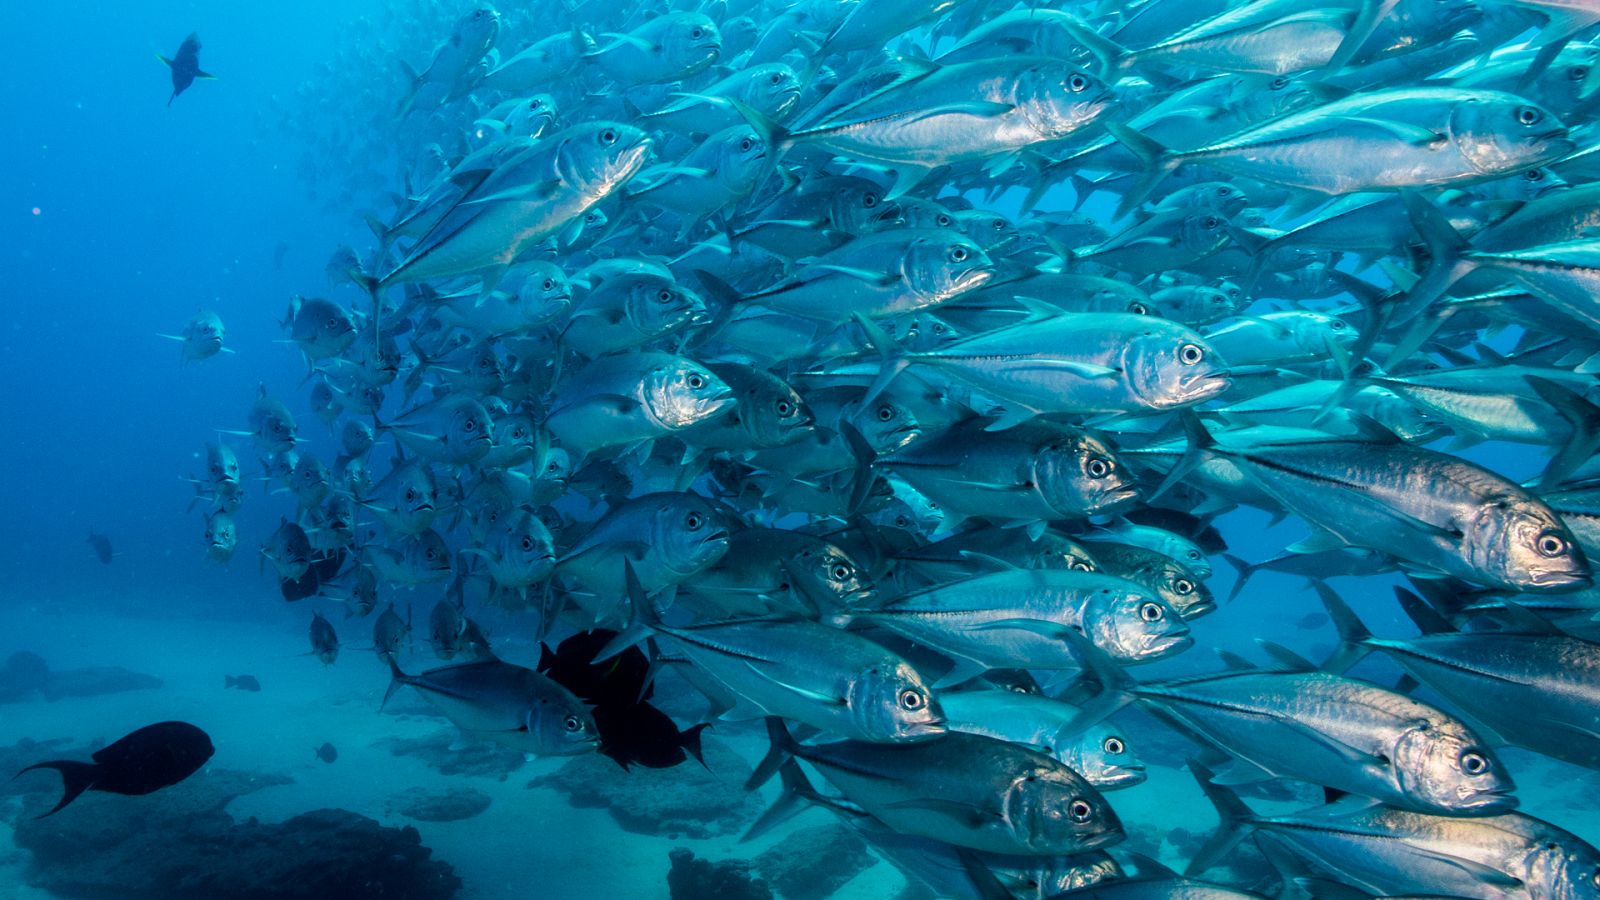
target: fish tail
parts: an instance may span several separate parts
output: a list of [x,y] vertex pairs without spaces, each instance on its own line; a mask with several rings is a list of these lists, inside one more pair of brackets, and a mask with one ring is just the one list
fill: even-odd
[[749,791],[757,789],[779,771],[784,764],[791,759],[798,746],[781,717],[770,716],[765,719],[770,743],[769,751],[761,761],[745,784],[745,789]]
[[888,386],[900,372],[909,366],[910,362],[904,350],[877,325],[861,313],[855,313],[854,318],[872,346],[879,354],[881,358],[879,373],[860,402],[863,407],[870,405]]
[[[1314,589],[1336,627],[1340,638],[1339,644],[1334,652],[1323,664],[1322,669],[1332,672],[1343,672],[1373,651],[1367,643],[1373,636],[1352,609],[1325,583],[1317,582]],[[1403,589],[1397,589],[1398,595]]]
[[782,787],[779,798],[755,821],[740,839],[740,843],[750,842],[802,812],[808,802],[823,802],[824,798],[816,791],[793,758],[787,758],[778,769]]
[[410,676],[403,672],[392,654],[385,654],[384,659],[389,664],[391,671],[391,680],[379,709],[380,714],[398,688],[410,682]]
[[643,641],[653,633],[661,619],[646,595],[630,560],[623,561],[627,597],[632,613],[631,620],[627,627],[603,647],[593,660],[594,664],[610,658]]
[[1202,791],[1217,810],[1221,823],[1218,830],[1197,853],[1185,874],[1196,875],[1213,866],[1235,846],[1248,833],[1255,816],[1233,791],[1212,782],[1214,773],[1197,760],[1190,760],[1188,764]]
[[1241,558],[1232,554],[1224,553],[1223,558],[1235,571],[1236,577],[1227,599],[1231,603],[1236,599],[1258,568],[1256,564],[1252,564]]
[[1187,439],[1187,447],[1184,454],[1167,474],[1161,484],[1149,497],[1147,503],[1161,496],[1184,478],[1203,462],[1215,455],[1216,442],[1198,415],[1192,411],[1185,410],[1180,415]]
[[1600,449],[1600,408],[1564,385],[1536,376],[1529,375],[1523,378],[1541,398],[1572,425],[1572,433],[1563,447],[1554,455],[1541,476],[1539,484],[1540,489],[1551,489]]
[[235,687],[239,681],[235,677],[231,676],[225,675],[225,681],[224,688],[226,689]]
[[1422,635],[1455,633],[1457,629],[1429,602],[1411,591],[1396,587],[1395,594],[1403,610],[1417,627]]
[[66,760],[45,761],[26,767],[18,772],[17,776],[36,769],[49,768],[59,771],[63,780],[64,794],[57,804],[47,812],[34,818],[39,819],[52,815],[66,806],[93,785],[99,774],[100,768],[97,764]]
[[1153,139],[1121,123],[1107,123],[1106,129],[1145,165],[1145,170],[1121,200],[1116,212],[1117,218],[1122,218],[1146,201],[1163,180],[1177,168],[1181,160],[1167,148]]
[[1414,228],[1425,242],[1431,258],[1428,266],[1421,278],[1402,298],[1394,316],[1396,322],[1405,322],[1421,312],[1446,293],[1449,288],[1477,265],[1465,256],[1471,249],[1469,242],[1454,227],[1439,209],[1418,194],[1408,191],[1400,194]]
[[681,732],[680,737],[680,746],[700,764],[709,771],[709,767],[706,763],[703,754],[701,732],[711,726],[711,722],[703,722]]

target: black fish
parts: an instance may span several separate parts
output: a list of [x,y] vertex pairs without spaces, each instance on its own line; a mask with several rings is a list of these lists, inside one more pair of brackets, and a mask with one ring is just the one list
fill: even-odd
[[338,575],[347,553],[342,549],[336,549],[329,555],[311,559],[305,574],[299,580],[280,580],[280,593],[286,601],[292,602],[317,595],[323,583],[331,581]]
[[614,760],[626,770],[635,764],[649,768],[670,768],[683,762],[691,755],[705,767],[701,747],[700,734],[710,723],[702,723],[681,731],[669,716],[648,703],[601,704],[592,709],[600,740],[599,752]]
[[168,721],[144,727],[93,753],[93,763],[65,760],[42,762],[22,769],[17,775],[39,768],[52,768],[61,772],[65,794],[57,805],[37,819],[54,814],[87,790],[130,795],[143,795],[179,783],[194,773],[211,758],[215,751],[209,736],[196,726],[184,722]]
[[112,547],[108,537],[91,530],[87,541],[93,548],[96,555],[102,564],[110,564],[113,556]]
[[330,764],[336,761],[338,757],[338,751],[331,743],[326,742],[322,745],[314,749],[314,755],[319,759],[326,763]]
[[258,680],[252,675],[244,674],[237,676],[225,676],[225,689],[232,688],[250,692],[259,692],[261,688]]
[[591,704],[634,704],[650,698],[654,688],[645,686],[651,669],[648,659],[637,647],[631,648],[595,666],[591,661],[618,633],[609,630],[598,629],[572,635],[561,642],[553,653],[547,645],[541,644],[541,658],[536,668]]
[[198,54],[202,46],[196,34],[192,33],[183,42],[174,57],[170,59],[158,54],[158,58],[169,66],[174,90],[168,102],[169,107],[174,99],[186,90],[197,78],[210,79],[216,77],[199,69]]

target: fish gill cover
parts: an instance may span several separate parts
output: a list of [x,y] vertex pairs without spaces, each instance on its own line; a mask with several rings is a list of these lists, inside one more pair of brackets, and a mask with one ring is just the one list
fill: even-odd
[[[52,597],[70,582],[119,599],[16,608],[90,614],[101,644],[132,620],[155,614],[174,640],[240,648],[202,663],[218,763],[240,754],[318,784],[418,779],[395,755],[421,755],[444,775],[388,800],[388,815],[462,824],[447,855],[476,896],[524,896],[494,883],[537,877],[552,897],[594,894],[561,860],[651,854],[649,872],[595,875],[643,896],[885,896],[901,883],[936,897],[1394,896],[1600,897],[1600,816],[1566,795],[1600,766],[1600,524],[1600,171],[1593,160],[1600,11],[1554,0],[1177,0],[1019,4],[1004,0],[722,0],[701,4],[562,2],[505,5],[407,2],[290,9],[275,23],[165,8],[94,23],[91,48],[122,27],[171,27],[167,111],[155,76],[136,90],[141,120],[122,162],[86,154],[83,128],[45,121],[32,179],[7,190],[24,218],[19,290],[30,294],[103,261],[169,315],[150,326],[92,294],[68,323],[119,369],[90,380],[62,366],[63,328],[28,303],[16,315],[43,422],[8,450],[20,509],[69,508],[72,534],[43,522],[8,541],[18,591]],[[562,800],[498,784],[528,760],[577,807],[607,806],[623,829],[689,840],[745,836],[696,849],[751,861],[693,862],[572,819]],[[223,710],[277,694],[317,723],[250,757]],[[0,672],[6,702],[26,700],[62,676],[30,652]],[[545,849],[517,870],[484,822],[533,809],[516,827]],[[89,445],[82,484],[62,479],[61,443]],[[300,656],[248,626],[293,618]],[[91,431],[50,400],[98,395]],[[394,713],[306,715],[304,699]],[[133,251],[104,234],[106,221],[133,228]],[[94,93],[62,77],[46,98]],[[168,700],[124,707],[154,722]]]

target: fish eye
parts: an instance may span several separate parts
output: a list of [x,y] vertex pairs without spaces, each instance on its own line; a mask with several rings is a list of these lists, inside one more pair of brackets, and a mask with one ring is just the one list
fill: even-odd
[[1471,750],[1462,754],[1460,761],[1462,770],[1468,775],[1481,775],[1489,769],[1489,761],[1482,755]]
[[605,145],[610,145],[615,143],[618,137],[617,133],[614,129],[608,128],[601,131],[599,135],[600,142]]
[[428,560],[434,560],[436,557],[436,551],[431,548],[425,551],[425,555]]
[[869,209],[873,208],[879,203],[879,197],[875,194],[871,193],[863,194],[862,201],[863,206]]
[[703,517],[698,512],[689,512],[685,519],[686,527],[690,530],[698,530],[704,523]]
[[881,405],[878,409],[876,414],[879,421],[883,422],[887,422],[893,419],[895,414],[893,407],[886,405]]
[[474,419],[468,418],[463,423],[463,429],[468,432],[472,432],[476,430],[477,426]]
[[1108,736],[1104,741],[1102,746],[1104,751],[1109,754],[1116,755],[1123,753],[1125,749],[1125,744],[1120,738],[1113,736]]
[[1330,321],[1329,328],[1336,331],[1345,329],[1348,326],[1341,320],[1335,319]]
[[1129,310],[1132,313],[1138,315],[1148,315],[1149,313],[1148,307],[1144,304],[1140,302],[1135,302],[1130,305]]
[[1218,197],[1226,197],[1231,195],[1232,191],[1231,187],[1224,185],[1217,188],[1216,193]]
[[1571,67],[1568,71],[1568,76],[1571,81],[1580,81],[1585,80],[1589,72],[1589,67],[1580,65]]
[[692,389],[699,390],[705,386],[705,379],[697,373],[691,373],[686,379],[688,386]]
[[548,291],[553,290],[555,286],[553,279],[548,279],[548,278],[543,281],[541,286],[543,290]]
[[851,568],[847,565],[843,563],[836,563],[831,570],[832,577],[837,580],[846,580],[851,574]]
[[1187,595],[1193,593],[1196,588],[1195,584],[1188,579],[1180,578],[1175,581],[1173,586],[1176,593],[1183,595]]
[[[959,246],[955,246],[949,249],[948,258],[955,263],[961,263],[968,259],[969,254],[965,247]],[[948,216],[941,216],[941,225],[948,224]]]
[[[946,214],[940,213],[935,220],[936,224],[940,227],[948,227],[952,221],[950,217]],[[959,262],[966,257],[954,258],[954,250],[951,257]],[[966,252],[962,251],[963,255]]]
[[900,692],[898,699],[901,707],[909,711],[915,711],[924,707],[926,701],[923,695],[918,690],[908,688]]
[[1195,365],[1201,362],[1204,358],[1204,350],[1199,346],[1193,343],[1189,343],[1181,346],[1179,350],[1179,356],[1180,362],[1184,365]]
[[1538,537],[1537,544],[1537,549],[1540,554],[1549,557],[1556,557],[1564,554],[1567,550],[1567,541],[1560,536],[1550,532],[1545,532]]
[[783,79],[781,73],[774,72],[769,78],[769,82],[774,85],[782,84]]
[[1085,800],[1081,799],[1077,799],[1072,801],[1069,807],[1069,815],[1072,821],[1082,824],[1088,822],[1092,817],[1094,813],[1094,808],[1092,804]]
[[1110,473],[1112,467],[1109,461],[1102,457],[1097,456],[1090,459],[1087,464],[1086,469],[1089,475],[1094,478],[1103,478]]
[[1213,230],[1220,226],[1221,222],[1217,217],[1209,216],[1204,219],[1202,225],[1207,230]]
[[780,416],[788,416],[793,410],[792,404],[786,400],[779,400],[776,406],[776,409]]
[[1089,81],[1087,77],[1080,73],[1075,73],[1068,78],[1067,85],[1069,90],[1075,93],[1080,93],[1087,89],[1089,85]]
[[1517,121],[1525,126],[1533,126],[1542,121],[1543,113],[1535,107],[1529,106],[1522,106],[1517,109],[1516,114]]
[[895,527],[903,529],[909,528],[911,523],[908,517],[902,514],[895,517]]
[[740,150],[746,152],[752,149],[754,143],[753,139],[746,137],[740,142]]
[[1524,176],[1528,181],[1537,182],[1543,180],[1544,176],[1544,170],[1535,168],[1527,171]]
[[1277,76],[1269,83],[1269,88],[1274,91],[1281,90],[1289,85],[1289,79],[1285,76]]
[[691,39],[698,39],[702,37],[704,33],[703,29],[699,27],[695,27],[690,33]]
[[408,502],[415,500],[416,494],[414,490],[408,489],[405,494],[405,498]]
[[670,302],[673,296],[670,290],[664,288],[658,292],[657,297],[658,301],[662,303]]
[[529,536],[524,536],[521,541],[521,547],[526,552],[531,552],[534,548],[534,540]]
[[1164,619],[1165,613],[1161,606],[1152,602],[1146,602],[1140,606],[1140,615],[1143,621],[1150,623],[1158,622]]
[[582,728],[582,722],[576,715],[567,715],[563,721],[563,726],[568,733],[574,733],[579,732]]

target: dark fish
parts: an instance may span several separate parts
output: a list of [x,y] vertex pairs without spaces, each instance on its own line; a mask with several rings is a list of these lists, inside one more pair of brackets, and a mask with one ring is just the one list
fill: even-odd
[[326,763],[330,764],[338,760],[338,751],[330,742],[326,742],[313,750],[314,756]]
[[249,692],[259,692],[261,688],[260,684],[255,676],[247,674],[236,676],[225,676],[225,689],[232,688]]
[[541,657],[537,668],[584,700],[600,705],[622,705],[638,703],[649,699],[654,689],[647,685],[650,665],[644,653],[637,648],[631,648],[598,664],[591,661],[618,633],[614,631],[597,629],[572,635],[561,642],[553,653],[547,646],[541,645]]
[[335,631],[330,622],[318,613],[314,613],[314,617],[310,627],[309,633],[312,649],[312,654],[326,665],[331,665],[337,658],[339,650],[339,642]]
[[86,790],[129,795],[143,795],[182,782],[213,757],[214,748],[208,734],[195,726],[184,722],[168,721],[141,728],[92,754],[93,763],[65,760],[45,761],[22,769],[17,775],[39,768],[52,768],[62,773],[64,796],[52,809],[37,818],[49,816],[66,806]]
[[196,79],[213,79],[215,76],[200,69],[198,58],[201,45],[196,33],[191,33],[183,42],[173,58],[169,58],[158,54],[158,58],[169,67],[174,91],[168,101],[169,108],[175,98],[189,88]]
[[600,704],[593,709],[595,723],[600,735],[600,753],[614,760],[626,770],[635,765],[658,769],[673,767],[685,761],[691,755],[704,766],[699,733],[710,725],[704,722],[681,731],[669,716],[650,704],[642,703]]
[[108,537],[91,530],[87,541],[92,547],[97,557],[102,564],[110,564],[113,556],[112,547]]
[[346,556],[345,550],[339,549],[326,556],[312,559],[304,575],[297,579],[280,579],[280,593],[286,601],[292,602],[318,595],[323,583],[333,580],[338,575]]

